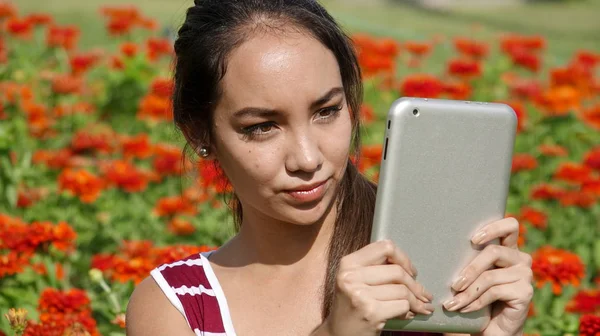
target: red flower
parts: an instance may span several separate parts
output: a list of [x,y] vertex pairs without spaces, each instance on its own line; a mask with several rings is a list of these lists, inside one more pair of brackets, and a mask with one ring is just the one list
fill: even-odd
[[526,153],[517,153],[513,155],[511,171],[512,173],[516,173],[522,171],[532,170],[538,167],[538,163],[534,156],[530,154]]
[[129,162],[117,160],[103,165],[102,170],[107,181],[111,184],[128,192],[140,192],[146,189],[150,179],[152,176],[149,174],[140,170]]
[[466,56],[478,59],[484,58],[488,54],[489,48],[486,43],[459,37],[454,39],[454,45],[457,51]]
[[99,125],[94,125],[84,130],[81,130],[75,133],[71,141],[71,148],[75,153],[94,152],[106,154],[114,152],[115,146],[115,134],[110,128]]
[[589,126],[597,130],[600,130],[600,104],[596,104],[584,110],[580,115],[581,120],[587,124]]
[[582,191],[574,190],[570,190],[565,192],[559,197],[559,201],[562,206],[577,206],[583,208],[588,208],[592,206],[595,202],[594,196],[590,193]]
[[403,95],[409,97],[434,98],[439,97],[443,91],[444,87],[443,83],[436,77],[432,75],[424,74],[418,74],[414,75],[410,75],[404,78],[400,90]]
[[134,158],[144,159],[150,157],[152,154],[152,147],[149,140],[148,134],[143,133],[133,136],[120,136],[119,140],[121,144],[123,155],[126,159],[136,157]]
[[538,229],[545,229],[547,226],[547,215],[543,212],[534,208],[530,207],[524,207],[521,209],[520,220],[528,222]]
[[558,200],[561,196],[565,194],[565,190],[559,188],[552,185],[546,184],[541,184],[534,187],[531,192],[531,198],[534,200]]
[[575,295],[569,302],[566,307],[566,311],[576,313],[581,313],[585,314],[592,313],[600,313],[600,290],[596,289],[589,289],[587,290],[582,290]]
[[596,179],[591,179],[584,182],[581,186],[581,192],[595,196],[600,198],[600,178]]
[[88,52],[86,53],[79,53],[70,55],[69,61],[71,68],[71,73],[76,76],[80,75],[86,72],[96,64],[100,58],[99,54],[95,52]]
[[33,29],[33,25],[31,21],[25,18],[10,17],[6,22],[6,31],[15,37],[23,39],[27,39],[31,38]]
[[455,59],[448,62],[447,68],[448,74],[454,75],[461,78],[464,80],[466,80],[481,76],[482,70],[480,63],[476,61],[472,61],[461,59]]
[[579,322],[580,323],[579,328],[579,336],[598,336],[600,333],[600,316],[592,315],[582,315]]
[[171,55],[173,51],[173,44],[167,39],[151,37],[146,41],[147,55],[150,60],[155,60],[159,58],[164,55]]
[[595,170],[600,171],[600,146],[598,146],[593,148],[585,154],[584,163],[589,167]]
[[592,169],[585,165],[572,162],[564,162],[560,164],[560,165],[554,175],[554,178],[577,184],[580,184],[591,178]]
[[17,9],[11,2],[3,1],[1,2],[0,3],[0,19],[13,17],[17,15]]
[[49,47],[61,47],[67,50],[72,50],[76,45],[78,41],[80,34],[79,28],[73,25],[66,26],[60,27],[55,25],[51,25],[48,29],[47,34],[47,43]]
[[558,249],[550,246],[546,246],[541,248],[533,254],[533,261],[532,268],[537,288],[543,287],[547,283],[552,283],[553,294],[560,295],[562,292],[562,286],[569,284],[578,287],[585,274],[585,266],[578,255],[566,250]]
[[535,98],[534,100],[538,107],[542,108],[542,112],[548,116],[563,116],[568,114],[573,111],[577,111],[581,105],[581,95],[579,91],[571,86],[561,86],[548,89]]
[[153,166],[156,172],[160,175],[180,175],[183,171],[183,157],[181,149],[175,146],[166,144],[159,144],[155,146],[155,157],[153,162]]
[[137,117],[141,119],[158,120],[162,120],[169,121],[173,119],[173,111],[172,102],[170,98],[164,97],[157,95],[153,94],[149,94],[142,98],[140,102]]

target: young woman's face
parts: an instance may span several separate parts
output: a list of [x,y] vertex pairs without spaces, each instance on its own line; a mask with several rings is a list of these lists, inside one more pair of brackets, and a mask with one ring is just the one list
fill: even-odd
[[256,35],[234,50],[227,61],[227,71],[222,81],[222,96],[215,110],[214,119],[214,145],[215,155],[234,188],[242,204],[245,218],[270,219],[302,225],[315,223],[324,217],[334,201],[338,184],[343,176],[348,159],[352,128],[350,115],[343,90],[339,67],[334,55],[318,41],[305,34],[291,33],[280,35],[266,33]]

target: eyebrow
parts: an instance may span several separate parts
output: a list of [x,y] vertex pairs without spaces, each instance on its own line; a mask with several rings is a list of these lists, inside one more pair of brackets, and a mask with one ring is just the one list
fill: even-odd
[[[280,113],[277,110],[265,108],[251,107],[247,107],[239,110],[234,113],[233,117],[239,118],[243,117],[252,116],[262,117],[266,118],[275,116]],[[331,89],[326,93],[313,102],[311,104],[311,109],[314,109],[328,102],[334,97],[343,93],[343,87],[336,87]]]

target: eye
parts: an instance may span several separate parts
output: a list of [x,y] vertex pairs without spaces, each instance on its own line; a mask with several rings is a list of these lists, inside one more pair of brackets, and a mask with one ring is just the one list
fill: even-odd
[[264,136],[270,133],[274,127],[274,123],[270,122],[264,122],[266,123],[262,123],[243,128],[242,131],[245,137],[250,140],[261,136]]
[[338,106],[333,106],[325,108],[322,109],[317,112],[317,120],[327,119],[330,118],[335,117],[342,108],[342,105],[336,105]]

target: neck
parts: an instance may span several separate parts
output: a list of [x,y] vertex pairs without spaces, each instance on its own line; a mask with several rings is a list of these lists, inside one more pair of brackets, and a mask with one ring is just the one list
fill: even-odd
[[333,203],[321,219],[315,223],[308,225],[299,225],[275,220],[249,211],[244,213],[244,219],[240,231],[227,245],[231,245],[227,249],[238,252],[236,258],[229,260],[235,260],[236,266],[255,264],[263,265],[269,268],[279,268],[283,266],[296,264],[302,266],[312,262],[326,263],[330,239],[334,229],[336,214],[336,207]]

